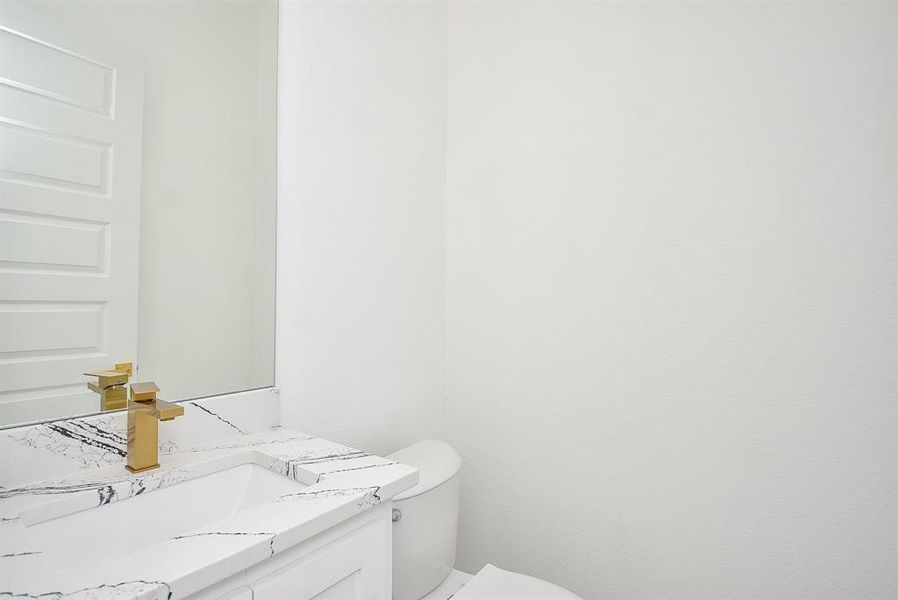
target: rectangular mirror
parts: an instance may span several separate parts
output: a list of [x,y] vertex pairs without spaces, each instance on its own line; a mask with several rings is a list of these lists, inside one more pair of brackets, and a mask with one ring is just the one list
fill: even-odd
[[0,427],[64,418],[119,408],[118,395],[96,387],[100,380],[82,374],[133,366],[129,381],[155,381],[161,389],[160,398],[175,401],[269,386],[274,383],[277,0],[243,0],[222,2],[3,0],[0,4]]

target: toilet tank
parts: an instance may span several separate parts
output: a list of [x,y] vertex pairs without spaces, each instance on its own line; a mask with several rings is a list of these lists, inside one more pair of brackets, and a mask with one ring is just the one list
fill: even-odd
[[393,600],[419,600],[442,582],[452,570],[455,561],[459,494],[459,473],[462,459],[446,441],[424,440],[391,454],[390,459],[417,468],[419,472],[418,484],[393,498]]

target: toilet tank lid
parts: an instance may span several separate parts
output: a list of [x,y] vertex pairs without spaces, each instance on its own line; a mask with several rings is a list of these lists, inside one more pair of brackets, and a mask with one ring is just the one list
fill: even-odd
[[389,455],[387,458],[418,469],[419,473],[419,481],[415,486],[395,496],[393,500],[400,500],[419,495],[432,489],[446,482],[459,471],[461,464],[461,457],[448,443],[437,440],[423,440],[409,446]]

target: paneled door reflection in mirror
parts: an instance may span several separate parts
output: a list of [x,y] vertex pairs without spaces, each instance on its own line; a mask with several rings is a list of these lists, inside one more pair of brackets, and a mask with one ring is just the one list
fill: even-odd
[[133,363],[133,380],[155,380],[168,400],[179,400],[273,385],[274,294],[276,45],[277,4],[269,1],[217,2],[73,2],[0,1],[0,426],[71,417],[114,407],[84,373],[114,369],[117,364]]

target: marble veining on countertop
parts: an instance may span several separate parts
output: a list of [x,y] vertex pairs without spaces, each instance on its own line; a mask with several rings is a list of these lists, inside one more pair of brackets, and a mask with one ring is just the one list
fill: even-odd
[[[178,434],[163,440],[164,425],[160,427],[160,468],[133,475],[123,468],[126,443],[123,413],[62,421],[0,432],[0,452],[32,457],[37,465],[43,460],[54,475],[38,481],[0,481],[0,598],[38,598],[50,600],[155,599],[184,598],[214,581],[269,558],[413,486],[417,481],[417,470],[365,452],[267,422],[241,423],[239,410],[229,410],[226,401],[217,406],[214,402],[185,402],[185,420]],[[67,571],[57,555],[52,560],[30,536],[27,525],[81,510],[103,506],[242,464],[254,464],[309,486],[220,520],[84,570]],[[227,571],[221,571],[223,559],[228,559]]]

